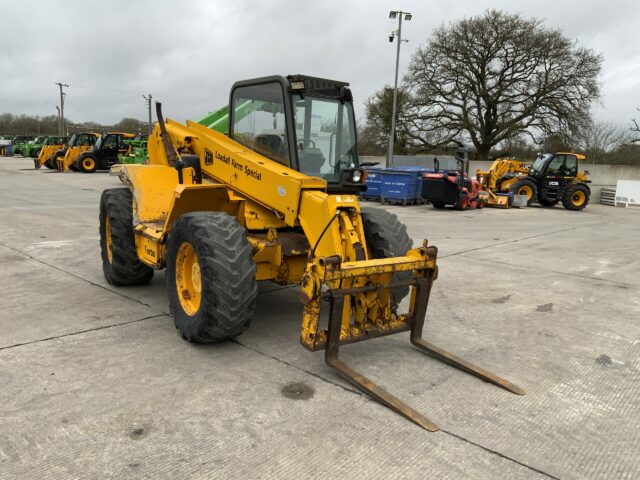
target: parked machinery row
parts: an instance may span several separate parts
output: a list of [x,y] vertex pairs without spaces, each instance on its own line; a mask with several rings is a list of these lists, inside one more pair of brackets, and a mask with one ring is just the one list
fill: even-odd
[[457,210],[486,207],[508,208],[512,206],[529,206],[535,203],[548,207],[561,203],[566,209],[575,211],[584,209],[590,201],[589,171],[578,171],[578,163],[586,158],[582,155],[571,152],[563,152],[541,155],[531,165],[514,159],[497,158],[487,170],[477,169],[475,178],[469,174],[469,160],[465,149],[458,149],[455,156],[457,168],[453,169],[440,169],[436,158],[433,168],[417,167],[369,168],[366,173],[367,190],[362,195],[363,199],[403,205],[429,203],[435,208],[440,209],[450,206]]
[[91,173],[97,170],[107,170],[117,163],[142,163],[147,162],[146,137],[123,132],[106,132],[102,133],[89,131],[75,133],[69,137],[51,136],[44,136],[32,137],[28,136],[2,137],[0,141],[0,147],[2,155],[13,156],[20,155],[33,158],[35,170],[44,166],[49,169],[64,172],[69,170],[87,173]]

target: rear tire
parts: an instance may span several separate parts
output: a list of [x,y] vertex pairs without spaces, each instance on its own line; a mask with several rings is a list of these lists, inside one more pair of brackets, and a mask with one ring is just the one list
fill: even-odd
[[589,190],[585,185],[579,184],[569,186],[563,195],[562,203],[565,209],[574,211],[578,211],[584,209],[590,201],[590,194]]
[[104,276],[109,283],[116,286],[125,286],[149,283],[155,271],[139,260],[136,251],[133,224],[132,195],[128,188],[116,188],[103,191],[100,204],[100,242]]
[[524,178],[511,185],[509,189],[510,192],[515,194],[522,195],[527,195],[528,199],[527,202],[527,206],[530,206],[537,201],[538,192],[536,183],[532,180],[528,178]]
[[[412,248],[413,242],[409,236],[405,225],[398,220],[397,216],[383,209],[367,207],[362,207],[361,212],[366,241],[372,257],[374,259],[388,258],[406,255],[407,251]],[[405,287],[398,287],[391,290],[393,296],[398,304],[409,292],[409,286]],[[393,282],[406,281],[411,280],[412,272],[399,272],[393,274]]]
[[468,199],[467,195],[463,193],[460,196],[454,207],[456,210],[463,211],[467,209],[468,207]]
[[[252,248],[246,238],[246,230],[238,224],[237,219],[223,212],[193,212],[180,216],[173,225],[167,241],[167,266],[166,277],[170,308],[176,327],[187,341],[199,343],[213,343],[233,338],[241,334],[249,327],[255,308],[255,301],[257,294],[256,267],[253,259]],[[184,250],[191,252],[190,268],[185,269]],[[179,292],[179,283],[186,287]]]
[[446,205],[444,202],[435,201],[431,201],[431,205],[432,204],[434,208],[439,209],[444,209]]

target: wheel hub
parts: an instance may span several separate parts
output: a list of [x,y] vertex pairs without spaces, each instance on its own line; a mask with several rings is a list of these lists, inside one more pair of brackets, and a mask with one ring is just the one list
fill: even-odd
[[201,280],[201,271],[197,255],[192,245],[187,242],[183,242],[179,248],[176,257],[175,273],[176,277],[176,287],[178,294],[178,298],[183,309],[189,316],[195,315],[200,308],[202,287]]
[[530,200],[532,196],[532,188],[527,185],[525,185],[520,188],[518,192],[519,195],[524,195]]
[[110,218],[107,214],[105,222],[105,233],[106,247],[108,259],[111,264],[112,262],[112,239],[110,225]]

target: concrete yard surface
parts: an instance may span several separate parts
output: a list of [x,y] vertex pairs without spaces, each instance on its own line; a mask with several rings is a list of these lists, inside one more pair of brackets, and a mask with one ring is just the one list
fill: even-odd
[[430,206],[408,207],[384,206],[404,221],[416,245],[426,238],[439,248],[439,277],[433,287],[424,335],[429,341],[503,376],[527,390],[526,396],[517,396],[429,358],[410,346],[407,333],[342,347],[341,356],[351,365],[440,425],[440,432],[428,433],[357,391],[326,366],[322,353],[308,353],[298,342],[302,312],[297,288],[261,283],[253,326],[234,341],[211,345],[189,345],[175,331],[169,312],[163,272],[157,272],[148,286],[117,288],[107,284],[102,274],[98,230],[98,205],[102,189],[122,186],[117,178],[102,172],[87,174],[34,170],[30,159],[0,157],[0,479],[132,478],[167,479],[263,478],[612,479],[640,479],[640,227],[640,209],[622,209],[593,204],[581,212],[569,212],[560,207],[470,211],[436,210]]

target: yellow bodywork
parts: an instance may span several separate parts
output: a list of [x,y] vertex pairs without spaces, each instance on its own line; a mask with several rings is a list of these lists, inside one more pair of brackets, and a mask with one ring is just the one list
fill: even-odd
[[[247,238],[252,247],[257,279],[287,284],[301,284],[301,300],[305,306],[301,332],[301,344],[312,350],[323,348],[326,342],[325,332],[318,327],[322,288],[343,289],[374,286],[368,291],[344,296],[340,342],[348,343],[370,337],[410,329],[409,319],[415,306],[415,287],[411,298],[409,315],[398,315],[388,288],[394,271],[412,271],[414,280],[425,276],[436,277],[436,248],[424,245],[396,258],[372,259],[366,243],[358,199],[355,195],[331,195],[326,193],[326,180],[308,176],[258,154],[224,135],[190,121],[185,126],[167,119],[166,129],[176,153],[199,156],[203,179],[201,184],[196,183],[194,168],[183,168],[183,183],[179,183],[177,170],[169,164],[158,124],[148,142],[150,165],[118,165],[119,178],[132,190],[136,250],[141,261],[154,268],[164,268],[166,261],[166,240],[175,220],[182,214],[197,211],[222,211],[234,216],[247,231]],[[185,272],[194,267],[188,252],[184,252]],[[197,282],[186,279],[184,288],[197,290]]]
[[508,191],[508,187],[517,179],[519,175],[527,175],[529,171],[529,167],[526,163],[513,159],[497,158],[492,164],[488,170],[484,171],[479,168],[476,172],[477,179],[482,186],[482,190],[496,190],[498,181],[502,178],[508,175],[514,178],[503,183],[507,185],[500,188],[500,191]]
[[93,147],[86,145],[79,146],[69,147],[66,152],[64,156],[57,159],[57,170],[64,172],[68,171],[70,167],[76,160],[80,154],[91,149]]
[[63,148],[63,144],[56,144],[52,145],[46,145],[42,147],[40,151],[37,159],[36,168],[40,168],[59,150]]

